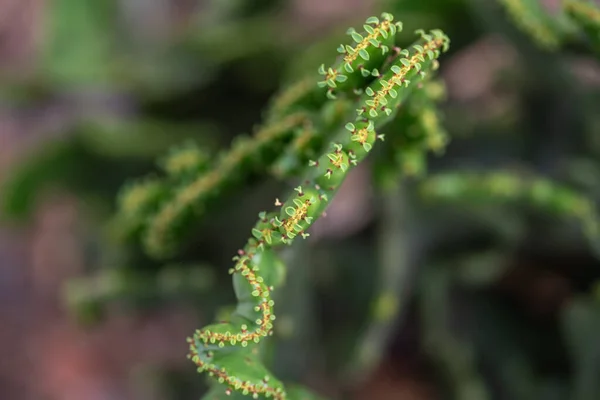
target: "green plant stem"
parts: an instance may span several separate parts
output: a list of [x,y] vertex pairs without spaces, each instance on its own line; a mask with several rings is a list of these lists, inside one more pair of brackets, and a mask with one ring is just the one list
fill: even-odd
[[357,350],[348,368],[349,380],[354,385],[358,385],[363,382],[381,361],[390,339],[402,317],[410,281],[409,238],[407,234],[408,224],[408,216],[404,184],[398,183],[385,194],[382,206],[381,225],[378,236],[380,247],[380,254],[377,286],[375,292],[370,318],[370,322],[362,336],[358,341]]

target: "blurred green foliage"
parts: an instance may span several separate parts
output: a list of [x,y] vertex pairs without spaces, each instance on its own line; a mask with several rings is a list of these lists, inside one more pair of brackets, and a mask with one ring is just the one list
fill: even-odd
[[[362,230],[292,248],[283,253],[289,268],[288,289],[278,302],[280,330],[266,354],[282,379],[299,382],[321,374],[323,390],[348,399],[383,357],[409,362],[442,399],[554,399],[595,400],[600,398],[599,292],[598,236],[589,235],[599,197],[600,99],[597,4],[592,1],[567,0],[558,15],[548,11],[536,0],[378,0],[375,8],[393,13],[404,22],[403,40],[410,44],[413,29],[442,28],[452,39],[452,47],[440,70],[449,88],[441,106],[442,123],[451,139],[443,157],[393,159],[395,153],[377,155],[397,163],[391,171],[374,161],[373,179],[379,189],[373,203],[374,216]],[[158,307],[172,301],[194,305],[203,312],[203,323],[212,320],[233,298],[226,266],[250,230],[255,214],[279,194],[287,177],[253,177],[223,197],[198,225],[192,239],[174,259],[159,262],[147,256],[135,241],[125,240],[113,218],[121,184],[158,171],[167,148],[191,141],[211,154],[228,147],[231,140],[260,121],[262,111],[277,88],[314,72],[343,38],[346,21],[309,37],[311,20],[296,22],[289,1],[192,1],[189,11],[167,14],[158,2],[55,0],[46,13],[44,41],[33,76],[17,81],[3,76],[3,98],[15,107],[33,108],[74,92],[92,96],[99,91],[125,98],[134,111],[108,116],[93,109],[74,120],[59,139],[44,142],[10,171],[0,198],[5,216],[27,218],[48,189],[73,191],[94,216],[89,225],[89,278],[66,283],[65,296],[74,313],[89,323],[100,323],[103,309],[114,303],[133,309]],[[527,177],[538,176],[583,199],[590,214],[578,215],[580,208],[563,202],[545,210],[486,189],[489,180],[473,181],[468,177],[503,173],[523,188],[531,188]],[[195,372],[189,368],[175,373],[166,370],[160,388],[167,398],[196,398],[202,389]],[[424,174],[402,179],[397,168],[421,170]],[[166,14],[182,18],[157,27]],[[580,222],[559,218],[565,214],[581,217]],[[356,15],[351,23],[364,20],[365,15]]]

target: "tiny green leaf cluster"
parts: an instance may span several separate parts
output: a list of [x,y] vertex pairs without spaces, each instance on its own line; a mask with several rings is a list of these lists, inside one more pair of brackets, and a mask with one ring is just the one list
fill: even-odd
[[[296,237],[306,238],[310,227],[323,213],[350,171],[370,154],[376,141],[385,139],[380,130],[404,113],[399,112],[413,93],[422,90],[426,77],[438,67],[437,58],[449,47],[449,40],[439,29],[429,32],[417,31],[419,38],[412,46],[402,49],[395,46],[395,35],[403,27],[385,12],[380,18],[371,17],[365,22],[363,33],[350,28],[347,33],[354,41],[353,45],[339,45],[339,61],[330,67],[321,66],[318,71],[322,79],[313,81],[313,88],[303,81],[292,85],[271,103],[269,124],[279,124],[291,115],[303,112],[310,123],[292,139],[283,156],[273,167],[281,176],[300,176],[300,184],[283,200],[275,199],[276,211],[259,213],[257,222],[251,230],[252,236],[234,258],[234,267],[230,269],[238,305],[228,320],[216,323],[199,330],[189,339],[191,359],[200,371],[212,376],[229,394],[233,391],[256,398],[301,399],[283,385],[261,362],[258,344],[273,333],[275,316],[272,292],[284,281],[284,268],[273,251],[277,246],[291,245]],[[426,118],[425,126],[431,128],[431,120]],[[326,100],[317,100],[316,93]],[[221,164],[214,171],[221,173]],[[249,142],[244,148],[254,148]]]
[[178,245],[193,226],[193,224],[218,197],[240,181],[254,173],[264,172],[265,167],[272,163],[282,146],[290,139],[297,128],[308,122],[306,114],[297,112],[272,123],[268,123],[256,131],[253,137],[239,136],[230,149],[223,152],[212,160],[199,149],[192,145],[175,148],[159,163],[164,172],[164,177],[153,177],[127,185],[119,195],[119,214],[116,218],[125,222],[124,229],[139,236],[148,254],[156,258],[163,258],[173,255]]

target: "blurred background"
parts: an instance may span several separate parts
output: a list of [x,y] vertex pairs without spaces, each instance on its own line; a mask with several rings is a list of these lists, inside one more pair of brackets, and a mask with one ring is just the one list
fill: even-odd
[[[108,223],[121,185],[156,170],[156,161],[169,147],[192,140],[212,152],[227,148],[236,135],[251,132],[279,85],[315,70],[345,38],[346,29],[386,10],[404,23],[403,35],[410,44],[414,29],[442,28],[452,40],[450,51],[442,57],[440,75],[447,86],[443,122],[452,139],[444,157],[431,157],[429,172],[456,170],[533,170],[600,200],[600,61],[587,47],[577,42],[553,51],[541,49],[513,23],[496,1],[481,0],[1,0],[0,7],[0,170],[2,217],[0,228],[0,400],[108,400],[199,399],[207,384],[188,359],[185,338],[235,304],[228,268],[237,248],[245,241],[257,213],[293,184],[270,178],[245,184],[206,217],[188,249],[164,265],[112,239]],[[377,189],[370,164],[354,169],[328,211],[327,222],[315,225],[311,238],[281,253],[289,268],[285,296],[276,303],[280,333],[274,337],[273,371],[281,378],[302,383],[329,398],[387,400],[600,399],[600,264],[593,248],[573,222],[520,205],[496,203],[473,205],[425,204],[410,184],[383,193]],[[549,14],[558,11],[559,1],[539,0]]]

